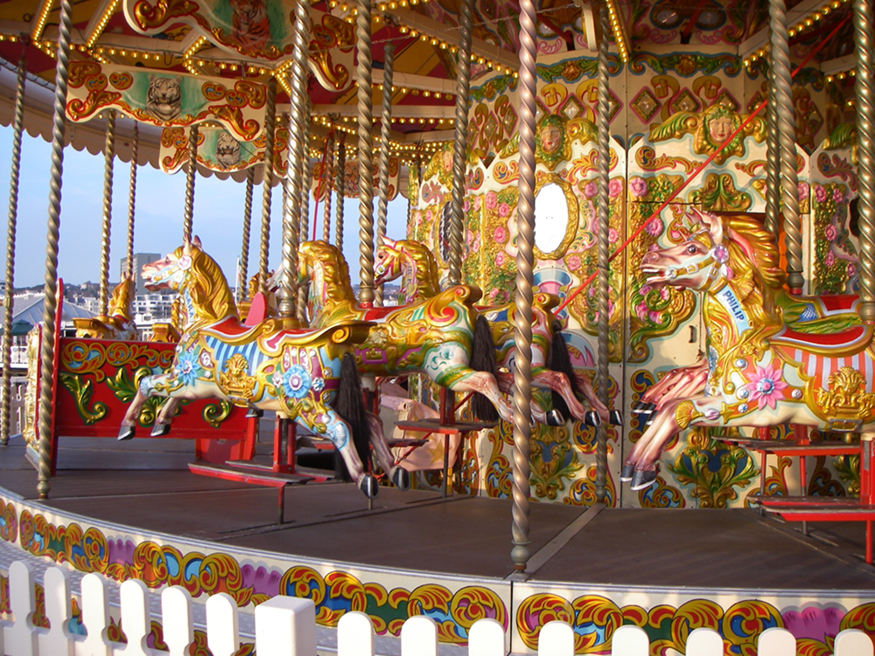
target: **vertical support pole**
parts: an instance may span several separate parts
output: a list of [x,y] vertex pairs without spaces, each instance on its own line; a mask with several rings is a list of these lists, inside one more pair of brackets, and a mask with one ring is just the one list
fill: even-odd
[[773,67],[769,65],[768,76],[767,136],[766,191],[765,227],[777,237],[781,225],[780,202],[781,193],[780,172],[780,145],[778,137],[777,110],[775,95],[775,79]]
[[128,217],[126,250],[127,262],[126,273],[129,279],[135,280],[134,265],[133,259],[134,251],[135,219],[136,197],[137,169],[138,165],[139,133],[138,123],[135,119],[133,127],[132,136],[131,167],[129,185]]
[[8,444],[10,429],[12,321],[14,308],[14,282],[17,215],[23,127],[23,117],[26,75],[26,61],[25,50],[23,49],[18,63],[16,95],[13,124],[13,133],[6,256],[5,295],[2,347],[2,406],[0,406],[0,445],[4,446]]
[[466,186],[465,178],[467,157],[468,116],[470,108],[470,67],[472,40],[472,14],[473,0],[463,0],[460,5],[459,44],[457,60],[457,82],[455,120],[455,130],[452,179],[451,220],[449,234],[449,266],[448,285],[461,284],[461,264],[464,224],[464,198]]
[[189,158],[189,166],[186,179],[185,200],[183,227],[183,239],[186,243],[192,239],[193,218],[193,212],[195,188],[197,159],[197,146],[199,135],[198,125],[192,125],[189,132],[189,148],[188,152]]
[[[598,130],[597,159],[598,186],[597,197],[598,241],[597,258],[598,280],[598,359],[597,374],[599,399],[607,408],[609,404],[609,382],[608,347],[610,326],[609,319],[609,273],[610,269],[609,250],[610,206],[609,186],[610,162],[608,51],[608,34],[612,33],[606,6],[600,9],[600,34],[598,50],[598,96],[596,121]],[[607,422],[601,422],[597,429],[596,470],[596,499],[602,504],[606,497],[607,463]]]
[[[309,202],[310,190],[312,185],[313,169],[313,165],[306,156],[303,161],[303,181],[300,200],[301,210],[301,220],[299,236],[299,243],[306,241],[309,237],[309,223],[308,219],[309,211]],[[307,285],[298,285],[297,294],[297,304],[296,306],[297,318],[301,326],[308,326],[307,307]],[[314,231],[315,229],[315,216],[314,218]]]
[[415,224],[412,223],[414,207],[416,206],[419,191],[420,169],[421,165],[419,149],[418,147],[412,164],[408,169],[408,191],[407,196],[408,200],[407,213],[407,229],[408,233],[404,237],[408,239],[419,239],[414,225],[414,232],[410,234],[410,226]]
[[781,208],[783,214],[787,255],[788,285],[792,293],[801,293],[804,284],[802,260],[802,243],[801,220],[799,214],[798,181],[796,161],[794,107],[792,101],[789,45],[788,40],[786,10],[784,0],[770,0],[769,5],[771,48],[771,61],[775,82],[775,100],[777,111],[778,140],[780,145],[780,156]]
[[108,311],[110,254],[111,243],[113,171],[115,152],[115,114],[114,110],[109,110],[107,118],[104,154],[105,158],[102,220],[100,274],[98,298],[98,315],[106,316]]
[[340,251],[343,252],[344,210],[345,188],[346,150],[345,144],[346,133],[342,133],[337,148],[335,178],[336,209],[335,230],[335,244]]
[[236,298],[237,304],[245,301],[248,297],[248,265],[250,245],[251,221],[255,169],[250,167],[247,171],[247,175],[244,200],[244,208],[243,227],[239,273],[239,277]]
[[519,109],[520,119],[519,202],[517,210],[518,243],[515,304],[517,312],[514,331],[516,347],[513,400],[514,404],[513,451],[512,524],[513,546],[511,555],[516,571],[525,571],[529,555],[529,524],[531,409],[531,362],[533,278],[534,201],[535,167],[534,148],[535,144],[536,58],[536,8],[533,0],[520,0],[520,34]]
[[325,196],[322,239],[326,243],[330,242],[330,238],[332,199],[332,179],[331,181],[332,170],[335,160],[334,156],[335,142],[334,133],[332,130],[327,137],[327,142],[325,148],[326,157],[324,162],[320,184],[321,189],[324,190]]
[[856,46],[855,50],[857,63],[855,80],[858,154],[860,253],[860,317],[867,322],[875,322],[875,109],[872,104],[875,100],[875,67],[871,56],[875,42],[873,26],[874,21],[872,0],[855,0],[853,21]]
[[38,483],[37,489],[40,499],[47,499],[51,488],[49,480],[51,473],[51,420],[53,400],[53,386],[55,341],[54,330],[57,306],[58,262],[64,139],[65,141],[65,113],[67,90],[72,6],[70,0],[60,0],[59,31],[53,112],[52,148],[47,236],[46,261],[42,326],[40,386],[38,418],[39,452]]
[[[378,169],[379,179],[379,189],[376,236],[376,246],[378,250],[387,229],[388,190],[389,182],[389,146],[392,110],[391,106],[394,71],[394,44],[387,43],[384,50],[384,73],[382,98],[381,131]],[[383,306],[383,285],[375,289],[375,306]]]
[[277,81],[273,76],[268,81],[267,97],[265,113],[265,155],[262,180],[262,218],[258,278],[258,290],[265,294],[268,270],[271,203],[272,192],[274,155],[273,156],[276,119],[276,93]]
[[358,12],[356,19],[357,53],[358,144],[357,152],[359,175],[359,224],[360,246],[360,302],[365,305],[370,305],[374,299],[374,242],[373,199],[374,195],[372,137],[372,67],[371,34],[372,6],[371,0],[357,0]]

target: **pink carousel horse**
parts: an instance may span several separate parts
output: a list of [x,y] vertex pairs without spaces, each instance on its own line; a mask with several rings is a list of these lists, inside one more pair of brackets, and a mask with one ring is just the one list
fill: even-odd
[[242,407],[272,410],[333,443],[344,460],[351,477],[365,495],[373,499],[379,490],[374,477],[365,472],[362,463],[370,457],[367,443],[369,436],[379,465],[401,490],[409,487],[408,473],[396,466],[384,438],[379,419],[364,412],[358,374],[350,351],[353,344],[366,338],[371,324],[358,318],[334,321],[318,329],[298,330],[284,329],[282,319],[268,320],[251,327],[240,323],[233,295],[219,266],[201,248],[197,238],[162,259],[144,266],[142,275],[149,289],[169,288],[179,292],[184,302],[186,320],[171,369],[165,373],[145,376],[138,381],[138,391],[122,422],[118,440],[132,439],[142,405],[152,396],[169,397],[156,417],[152,436],[166,435],[175,411],[182,399],[220,398]]
[[[559,299],[552,294],[538,293],[534,296],[532,324],[532,386],[554,392],[554,406],[559,405],[561,411],[566,410],[577,420],[595,426],[601,419],[619,425],[622,421],[618,411],[609,411],[599,400],[586,376],[577,376],[572,368],[564,341],[554,326],[558,323],[551,310],[558,305]],[[401,278],[401,301],[408,304],[431,298],[440,291],[438,267],[433,253],[421,243],[410,240],[392,240],[383,236],[381,246],[377,249],[375,268],[375,285]],[[502,392],[510,393],[513,383],[514,330],[516,309],[514,302],[500,306],[476,308],[490,323],[498,368],[505,370],[497,376]],[[587,410],[578,399],[578,395],[583,396],[594,410]]]
[[654,484],[662,451],[675,434],[692,426],[736,427],[741,426],[764,427],[787,423],[811,426],[823,430],[865,432],[875,428],[875,392],[871,378],[875,357],[872,342],[873,326],[859,325],[835,333],[805,333],[784,322],[780,296],[776,291],[784,282],[774,237],[753,217],[741,215],[718,217],[690,211],[697,224],[684,243],[646,253],[639,267],[650,285],[668,285],[702,292],[707,349],[707,379],[702,390],[665,402],[626,459],[620,479],[631,480],[633,491]]

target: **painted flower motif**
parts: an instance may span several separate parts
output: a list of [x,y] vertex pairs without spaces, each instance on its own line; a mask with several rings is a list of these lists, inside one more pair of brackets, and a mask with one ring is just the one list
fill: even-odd
[[844,201],[844,192],[840,188],[836,187],[833,190],[833,199],[836,204],[840,203]]
[[633,177],[629,184],[631,195],[636,198],[640,198],[646,195],[647,191],[647,182],[643,178],[637,177]]
[[185,255],[179,259],[177,263],[177,267],[182,270],[187,270],[191,267],[192,261],[190,256]]
[[749,401],[757,401],[758,410],[763,410],[766,406],[775,410],[778,399],[784,397],[780,392],[789,386],[782,378],[782,368],[780,364],[776,367],[770,364],[764,367],[756,366],[756,372],[751,381],[742,387],[750,391]]
[[496,208],[498,201],[497,194],[492,191],[486,192],[485,201],[486,208],[491,210]]
[[474,200],[474,210],[476,211],[480,210],[480,209],[482,205],[482,197],[480,196],[476,196]]
[[325,385],[325,380],[321,377],[317,377],[312,379],[311,386],[314,391],[318,392],[324,389]]
[[465,212],[470,211],[470,199],[466,198],[463,203],[463,208]]
[[503,226],[499,226],[495,228],[493,235],[494,239],[497,243],[504,243],[507,239],[508,234],[507,229]]
[[616,229],[610,227],[608,236],[609,240],[610,243],[614,243],[618,241],[619,235]]
[[283,388],[286,395],[291,398],[300,399],[306,396],[311,387],[311,377],[308,371],[303,367],[299,365],[292,365],[285,373],[282,378]]
[[597,193],[597,186],[594,181],[590,181],[584,186],[583,191],[585,197],[590,199],[595,197]]
[[857,266],[853,263],[849,263],[847,266],[847,275],[850,276],[854,276],[857,272]]
[[186,385],[194,385],[196,382],[202,369],[198,361],[198,354],[188,350],[178,353],[174,373],[181,382]]
[[566,258],[566,264],[570,270],[576,270],[580,268],[581,262],[579,256],[575,255],[571,255]]
[[649,320],[655,324],[659,324],[662,319],[662,313],[658,311],[650,311],[648,315]]
[[655,217],[646,224],[645,230],[649,235],[653,237],[657,237],[662,233],[664,229],[664,225],[661,219],[657,217]]
[[465,236],[466,243],[470,246],[473,242],[475,237],[474,233],[470,230],[466,228],[466,238]]
[[643,297],[647,295],[652,289],[652,285],[646,284],[641,287],[639,291],[639,295]]
[[834,225],[830,224],[825,228],[824,232],[825,236],[828,241],[834,241],[837,235],[837,231]]
[[506,203],[502,203],[498,205],[498,213],[500,217],[504,218],[510,215],[511,210],[510,206]]
[[824,264],[827,268],[832,267],[835,263],[836,259],[834,253],[831,251],[827,253],[824,259]]
[[620,178],[615,178],[609,181],[609,198],[615,198],[620,195],[623,189],[623,182]]
[[727,262],[729,258],[729,252],[727,248],[723,244],[719,244],[713,248],[713,255],[716,262],[720,264],[723,264]]
[[815,185],[815,198],[818,203],[823,203],[826,199],[826,191],[823,185]]
[[808,183],[804,182],[799,182],[797,186],[799,200],[802,202],[809,198],[810,188]]
[[431,221],[433,217],[432,209],[431,211],[430,209],[425,212],[425,217],[426,221]]
[[662,300],[666,300],[670,297],[670,292],[669,288],[664,286],[660,290],[660,297]]
[[495,260],[496,266],[501,267],[505,263],[506,259],[505,254],[503,251],[499,251],[496,255]]
[[199,358],[199,362],[202,367],[206,369],[211,369],[214,365],[212,358],[208,350],[202,350]]
[[646,303],[642,301],[642,302],[638,304],[635,308],[636,314],[640,320],[645,321],[647,320],[649,309]]

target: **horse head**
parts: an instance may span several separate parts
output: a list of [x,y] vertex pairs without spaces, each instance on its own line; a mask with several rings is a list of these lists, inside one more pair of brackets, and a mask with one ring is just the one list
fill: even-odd
[[398,249],[398,242],[387,237],[383,236],[381,239],[381,243],[376,252],[374,270],[375,284],[380,285],[396,279],[402,275],[403,269],[402,265],[405,257],[404,253]]
[[186,241],[183,245],[161,259],[143,266],[141,274],[147,288],[151,290],[171,289],[180,293],[185,300],[188,321],[216,322],[231,317],[237,317],[235,301],[222,271],[216,262],[202,250],[200,239],[196,236],[190,241]]

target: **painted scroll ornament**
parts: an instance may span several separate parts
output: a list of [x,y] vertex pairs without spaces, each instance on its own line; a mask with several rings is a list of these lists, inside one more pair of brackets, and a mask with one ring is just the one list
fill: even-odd
[[[324,199],[328,190],[335,190],[335,171],[330,171],[326,179],[323,172],[326,168],[325,162],[317,162],[314,166],[311,187],[314,196],[318,191],[320,199]],[[358,182],[359,178],[358,163],[357,159],[345,160],[344,179],[344,198],[359,198]],[[389,157],[389,176],[387,198],[390,201],[396,198],[400,190],[400,160],[396,157]],[[322,180],[320,187],[320,177]]]
[[[194,31],[219,48],[233,55],[242,56],[274,64],[292,56],[295,3],[280,0],[174,0],[125,0],[123,7],[127,23],[138,33],[151,36],[160,34],[181,23],[192,27]],[[321,85],[330,91],[344,91],[352,85],[351,72],[353,65],[354,33],[352,25],[328,13],[310,8],[311,26],[308,48],[310,68]]]
[[[240,141],[222,127],[209,126],[200,128],[198,132],[197,160],[199,165],[212,171],[227,172],[243,170],[263,163],[266,144],[264,131],[253,141]],[[161,136],[159,161],[162,171],[171,174],[176,173],[189,159],[189,132],[182,128],[164,128]],[[279,176],[284,176],[287,168],[288,128],[280,125],[275,132],[273,154],[274,173]]]
[[238,140],[251,141],[261,133],[266,102],[266,86],[254,82],[242,80],[232,81],[224,79],[175,73],[154,73],[141,68],[107,65],[85,61],[77,61],[70,64],[66,116],[74,122],[86,122],[105,110],[115,110],[139,121],[165,127],[185,127],[208,121],[219,122]]

